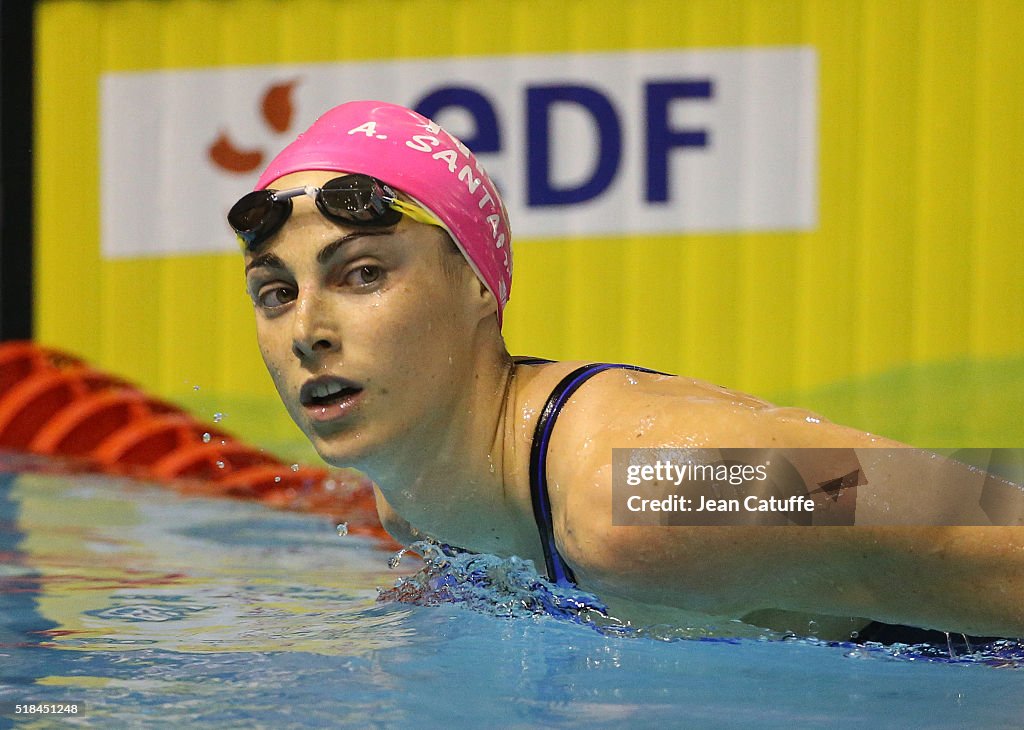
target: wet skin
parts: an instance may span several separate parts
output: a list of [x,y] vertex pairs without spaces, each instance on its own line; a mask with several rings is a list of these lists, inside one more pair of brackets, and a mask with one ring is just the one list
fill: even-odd
[[[329,464],[360,468],[378,484],[378,507],[385,526],[403,542],[425,535],[472,550],[525,557],[544,564],[529,495],[529,451],[537,415],[557,381],[581,363],[514,366],[496,325],[494,300],[464,263],[451,276],[442,271],[448,244],[440,229],[405,220],[392,230],[367,232],[327,221],[303,195],[285,226],[257,252],[246,255],[247,287],[254,304],[260,350],[288,412]],[[948,477],[927,463],[871,464],[870,449],[898,444],[696,380],[610,371],[596,376],[565,406],[552,439],[548,467],[556,543],[584,587],[606,598],[614,609],[640,621],[743,616],[780,628],[777,611],[838,617],[838,632],[864,623],[858,617],[987,635],[1024,635],[1024,530],[1015,527],[953,528],[614,527],[611,523],[611,449],[618,447],[687,446],[786,447],[827,446],[857,449],[873,483],[890,485],[893,498],[910,494],[925,499],[934,484]],[[339,173],[305,171],[274,181],[271,188],[317,185]]]

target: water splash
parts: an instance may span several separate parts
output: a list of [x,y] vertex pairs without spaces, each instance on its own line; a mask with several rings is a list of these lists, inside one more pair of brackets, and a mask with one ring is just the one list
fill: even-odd
[[424,567],[414,575],[400,578],[393,588],[378,589],[378,601],[430,606],[446,604],[460,604],[474,611],[502,618],[549,616],[587,626],[604,635],[664,641],[696,640],[735,643],[747,641],[777,641],[841,649],[848,658],[917,661],[983,665],[1024,669],[1024,643],[1003,639],[978,648],[965,641],[961,647],[900,644],[885,645],[876,642],[854,643],[856,632],[851,632],[851,640],[844,642],[820,639],[815,636],[819,628],[815,622],[809,622],[807,637],[756,628],[737,620],[725,626],[685,626],[669,625],[637,626],[613,616],[599,597],[576,588],[557,586],[538,574],[532,561],[516,557],[502,558],[493,555],[469,553],[449,546],[421,540],[396,553],[389,561],[389,567],[396,568],[407,553],[414,553],[423,559]]
[[379,590],[378,601],[428,605],[458,603],[487,614],[508,618],[547,615],[580,623],[598,625],[614,630],[614,626],[627,627],[608,615],[606,606],[595,596],[580,590],[555,585],[540,577],[531,561],[515,557],[505,559],[493,555],[468,553],[443,545],[420,541],[397,553],[389,562],[389,566],[396,567],[407,552],[413,552],[423,557],[424,567],[415,575],[400,579],[393,588]]

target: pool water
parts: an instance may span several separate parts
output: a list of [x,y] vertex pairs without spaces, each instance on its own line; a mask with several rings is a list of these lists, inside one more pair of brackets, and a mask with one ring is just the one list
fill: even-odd
[[415,556],[405,556],[396,570],[388,567],[392,554],[367,537],[339,536],[332,521],[234,501],[186,498],[165,489],[106,478],[13,471],[0,476],[0,728],[14,723],[14,702],[77,702],[82,709],[73,717],[28,719],[22,726],[133,727],[183,725],[225,728],[352,727],[736,727],[1020,727],[1024,722],[1024,678],[1019,651],[979,660],[936,661],[916,653],[799,641],[729,640],[675,640],[611,631],[542,610],[510,610],[498,598],[475,605],[456,589],[425,605],[378,600],[378,588],[391,588],[423,565]]

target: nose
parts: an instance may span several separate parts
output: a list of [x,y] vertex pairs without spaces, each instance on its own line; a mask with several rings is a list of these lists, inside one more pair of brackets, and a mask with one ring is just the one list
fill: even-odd
[[292,337],[292,352],[301,361],[308,361],[317,355],[337,350],[340,346],[340,339],[326,311],[315,292],[311,292],[301,296],[296,303]]

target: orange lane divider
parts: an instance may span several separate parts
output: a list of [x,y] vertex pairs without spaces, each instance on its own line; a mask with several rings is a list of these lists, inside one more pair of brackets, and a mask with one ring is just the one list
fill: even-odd
[[24,341],[0,342],[0,449],[57,457],[75,468],[166,483],[188,493],[256,500],[274,507],[327,514],[347,522],[351,533],[372,535],[391,542],[378,520],[370,482],[351,473],[286,464],[266,452],[243,443],[223,430],[199,420],[177,406],[149,396],[129,382],[95,370],[72,355]]

